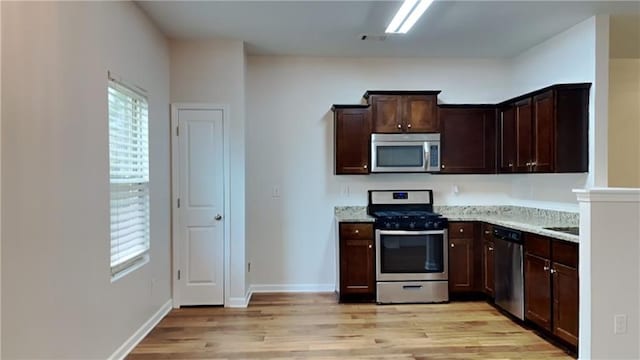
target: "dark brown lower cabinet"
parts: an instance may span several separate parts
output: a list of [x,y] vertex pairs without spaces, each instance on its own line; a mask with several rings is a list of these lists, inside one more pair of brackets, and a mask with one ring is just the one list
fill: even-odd
[[483,243],[483,292],[493,298],[495,289],[494,284],[494,242],[491,240],[487,241],[486,239]]
[[554,334],[563,340],[575,346],[578,345],[579,292],[578,269],[560,264],[554,263],[553,268],[554,271],[553,276],[553,305],[554,309],[553,314],[553,330]]
[[481,226],[482,252],[482,291],[487,295],[492,298],[495,296],[494,277],[494,268],[495,264],[494,249],[493,231],[493,226],[484,222]]
[[450,293],[465,293],[476,292],[478,288],[476,264],[479,264],[479,255],[476,260],[475,242],[474,238],[475,234],[475,224],[471,222],[462,222],[458,223],[449,223],[449,249],[448,253],[449,271],[449,289]]
[[525,318],[545,329],[551,331],[551,290],[550,261],[541,257],[527,253],[525,256],[525,275]]
[[373,223],[340,223],[339,236],[340,280],[339,293],[340,301],[358,300],[365,301],[373,301],[375,298],[375,254],[373,232]]
[[525,246],[527,250],[524,267],[525,295],[525,318],[545,330],[567,343],[577,347],[578,343],[579,297],[578,258],[578,244],[528,234],[525,238]]

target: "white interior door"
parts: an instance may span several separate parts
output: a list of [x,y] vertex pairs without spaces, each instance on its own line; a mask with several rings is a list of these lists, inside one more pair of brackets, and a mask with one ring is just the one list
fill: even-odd
[[174,144],[177,148],[177,155],[174,147],[174,167],[178,168],[177,181],[178,203],[176,208],[177,228],[174,232],[176,239],[175,253],[177,276],[176,286],[178,301],[178,305],[222,305],[224,301],[224,218],[223,147],[223,109],[182,109],[178,108],[173,115],[177,114],[177,128]]

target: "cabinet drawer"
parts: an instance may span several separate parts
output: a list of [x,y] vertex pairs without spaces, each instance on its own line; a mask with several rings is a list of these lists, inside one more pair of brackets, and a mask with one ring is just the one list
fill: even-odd
[[525,248],[526,252],[532,254],[548,259],[550,259],[551,255],[551,240],[543,236],[538,235],[534,234],[526,234],[525,239]]
[[473,231],[473,223],[468,223],[449,223],[449,238],[474,238]]
[[373,223],[340,223],[340,239],[373,239]]
[[554,240],[551,245],[552,247],[552,260],[558,263],[575,268],[579,267],[578,266],[578,248],[577,244],[570,243],[562,241]]

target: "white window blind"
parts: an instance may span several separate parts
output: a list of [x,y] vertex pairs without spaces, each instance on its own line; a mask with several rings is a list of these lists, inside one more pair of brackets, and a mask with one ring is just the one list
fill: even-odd
[[111,272],[113,276],[145,259],[148,255],[150,244],[149,197],[149,162],[148,139],[148,103],[145,97],[127,87],[109,80],[108,91],[109,125],[110,200],[111,262]]

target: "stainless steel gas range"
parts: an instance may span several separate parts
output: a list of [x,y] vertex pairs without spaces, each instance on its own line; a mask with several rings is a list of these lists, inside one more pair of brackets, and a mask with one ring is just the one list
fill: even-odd
[[375,218],[377,303],[435,303],[448,301],[448,276],[447,219],[433,212],[433,195],[431,190],[404,190],[400,191],[380,190],[370,190],[367,213]]

